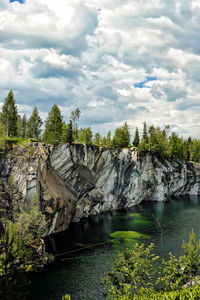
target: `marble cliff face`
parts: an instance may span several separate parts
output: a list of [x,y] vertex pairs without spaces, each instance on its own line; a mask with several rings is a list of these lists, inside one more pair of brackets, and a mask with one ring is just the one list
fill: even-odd
[[[18,191],[20,191],[28,206],[30,206],[34,194],[37,193],[40,197],[40,206],[43,213],[45,214],[47,222],[47,234],[63,231],[67,228],[70,222],[77,222],[82,218],[94,214],[98,214],[102,212],[135,205],[143,201],[167,201],[171,196],[184,195],[196,195],[200,194],[200,169],[189,162],[179,161],[170,162],[166,160],[162,161],[150,154],[138,154],[137,150],[133,148],[129,149],[111,149],[79,144],[67,145],[59,145],[54,147],[38,143],[34,143],[24,147],[20,146],[16,147],[6,155],[0,155],[0,178],[6,191],[6,186],[9,178],[11,177]],[[11,206],[11,199],[7,196],[0,200],[0,211],[8,210]]]

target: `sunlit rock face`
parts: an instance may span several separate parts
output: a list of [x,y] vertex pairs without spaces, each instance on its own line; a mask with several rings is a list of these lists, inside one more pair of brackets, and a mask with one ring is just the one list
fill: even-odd
[[63,179],[67,185],[76,192],[76,209],[74,214],[73,221],[77,221],[91,214],[97,214],[101,212],[134,205],[144,201],[166,201],[172,196],[179,195],[199,194],[199,185],[200,179],[198,169],[193,166],[189,163],[180,161],[170,162],[166,160],[162,163],[157,157],[147,154],[141,157],[135,149],[117,149],[99,148],[94,146],[82,145],[77,144],[70,147],[67,145],[60,145],[52,151],[50,158],[51,165]]
[[135,205],[143,201],[167,201],[171,196],[182,195],[196,195],[200,193],[200,168],[189,163],[181,161],[161,161],[155,156],[149,154],[141,155],[134,148],[128,149],[117,149],[101,148],[90,145],[74,144],[70,146],[66,144],[53,147],[35,143],[37,144],[27,146],[27,148],[18,147],[7,157],[1,158],[0,165],[0,176],[5,178],[12,177],[17,188],[22,194],[28,206],[31,205],[31,201],[34,194],[38,193],[40,197],[40,203],[41,209],[46,216],[47,224],[47,234],[58,232],[65,230],[72,221],[78,221],[82,218],[94,214],[98,214],[102,212]]

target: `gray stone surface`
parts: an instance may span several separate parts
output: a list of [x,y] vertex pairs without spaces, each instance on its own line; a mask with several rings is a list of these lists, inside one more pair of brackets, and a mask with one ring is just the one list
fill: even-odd
[[40,196],[41,204],[41,209],[45,213],[47,221],[47,234],[61,231],[66,229],[71,221],[78,221],[82,218],[94,214],[98,214],[106,211],[135,205],[143,201],[167,201],[171,196],[182,195],[196,195],[200,193],[200,169],[189,162],[179,161],[161,161],[156,157],[149,154],[139,155],[135,148],[125,149],[111,149],[79,144],[75,144],[70,146],[66,144],[54,147],[46,145],[39,144],[30,146],[32,150],[31,156],[29,150],[21,147],[17,148],[8,158],[4,157],[0,157],[0,176],[3,178],[12,177],[18,189],[22,194],[28,204],[31,205],[31,199],[36,191]]

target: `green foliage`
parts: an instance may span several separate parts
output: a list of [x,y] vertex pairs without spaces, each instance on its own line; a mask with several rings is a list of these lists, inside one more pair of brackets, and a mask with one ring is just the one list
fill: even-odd
[[114,299],[127,300],[199,300],[200,298],[200,287],[198,284],[197,286],[186,288],[179,290],[171,291],[167,292],[159,291],[155,292],[150,290],[141,290],[138,294],[131,297],[125,295],[120,298],[116,298]]
[[86,144],[92,144],[92,131],[90,127],[86,128],[84,128],[80,130],[78,140],[78,142],[82,143],[82,142]]
[[71,299],[70,295],[66,294],[66,295],[62,297],[62,300],[70,300]]
[[101,135],[99,133],[95,133],[93,141],[93,144],[97,145],[101,145]]
[[181,139],[176,133],[172,132],[172,134],[169,138],[169,156],[172,160],[179,159],[187,159],[187,148],[182,137]]
[[15,104],[14,94],[13,94],[12,90],[7,94],[9,95],[5,98],[4,103],[2,109],[1,120],[5,127],[6,131],[6,136],[9,137],[17,136],[17,108]]
[[[189,297],[190,296],[199,299],[200,294],[199,287],[192,287],[193,283],[199,281],[196,277],[200,268],[200,241],[196,242],[194,230],[189,236],[189,241],[186,245],[184,241],[182,245],[185,254],[177,258],[170,252],[168,260],[163,259],[161,267],[157,268],[157,261],[159,257],[152,253],[153,244],[146,246],[143,244],[136,244],[133,246],[133,250],[127,250],[123,253],[120,253],[111,270],[107,274],[103,281],[108,294],[108,299],[180,299],[194,299]],[[189,284],[190,288],[186,288]]]
[[123,126],[119,128],[116,129],[115,132],[113,140],[113,146],[116,147],[120,147],[118,148],[124,147],[128,147],[130,142],[130,134],[128,126],[126,122],[125,122]]
[[[23,284],[27,283],[24,277],[26,271],[33,269],[30,263],[31,253],[32,255],[31,248],[27,246],[25,239],[19,232],[18,229],[13,222],[8,220],[4,220],[5,233],[1,235],[0,242],[0,294],[3,299],[22,299],[23,294],[18,290],[20,281],[23,281]],[[26,286],[24,286],[24,291],[26,290]]]
[[17,135],[15,136],[21,137],[22,127],[22,120],[20,115],[17,115]]
[[27,121],[26,114],[24,114],[21,120],[22,127],[21,132],[21,136],[22,138],[26,138],[27,134],[26,135],[27,127]]
[[187,245],[184,240],[183,242],[182,247],[184,250],[185,254],[184,258],[185,262],[184,268],[185,266],[184,272],[185,270],[186,274],[190,280],[190,284],[192,284],[192,279],[196,276],[198,271],[200,268],[200,253],[199,255],[200,247],[200,240],[197,242],[196,243],[196,239],[194,231],[192,229],[192,232],[189,236],[189,241]]
[[200,140],[194,139],[193,141],[189,143],[189,147],[190,157],[191,161],[198,162],[200,162]]
[[168,134],[169,126],[166,126],[162,131],[159,127],[155,128],[152,124],[147,131],[147,126],[144,121],[144,125],[142,139],[139,144],[138,147],[141,153],[146,152],[155,153],[159,158],[164,159],[176,160],[177,159],[184,160],[188,160],[190,159],[196,162],[200,161],[200,140],[193,140],[189,137],[188,140],[184,140],[183,138],[178,136],[179,135],[173,132],[169,137]]
[[139,134],[138,127],[136,127],[135,134],[133,142],[133,146],[138,147],[140,140]]
[[97,145],[98,146],[110,146],[108,147],[112,146],[111,131],[109,130],[106,137],[104,136],[105,137],[100,137],[102,136],[98,133],[96,133],[93,140],[93,144]]
[[72,120],[73,136],[73,140],[76,141],[78,140],[78,126],[77,124],[80,118],[80,116],[81,112],[79,108],[76,108],[75,110],[71,112],[71,115],[70,120]]
[[29,119],[27,123],[27,137],[30,138],[39,139],[41,132],[41,127],[43,123],[42,120],[39,115],[38,111],[36,107],[34,107],[32,114]]
[[147,247],[143,244],[136,243],[131,250],[127,250],[123,253],[119,253],[119,256],[113,266],[112,270],[108,272],[103,282],[108,291],[108,295],[110,299],[119,299],[124,295],[133,296],[141,287],[145,288],[153,288],[155,279],[156,269],[154,262],[159,258],[152,253],[153,244],[148,245]]
[[111,146],[112,145],[111,132],[110,130],[109,130],[106,137],[106,144],[107,146]]
[[65,122],[63,122],[62,129],[62,142],[72,144],[73,140],[73,131],[72,122],[71,119],[69,123],[67,126]]
[[45,129],[43,137],[44,142],[52,144],[54,144],[58,143],[62,136],[62,125],[63,125],[61,113],[59,108],[55,103],[52,108],[48,115],[48,117],[45,123]]
[[[43,247],[44,243],[41,238],[45,232],[46,225],[44,217],[39,210],[39,200],[37,195],[33,196],[31,207],[27,208],[21,198],[20,193],[13,199],[13,221],[5,219],[0,221],[4,224],[4,231],[1,235],[0,240],[0,294],[3,299],[24,299],[26,292],[28,283],[26,273],[36,268],[39,257],[38,256],[37,249]],[[8,191],[12,197],[13,195],[13,183],[11,178],[8,187]]]
[[147,144],[149,139],[148,140],[147,126],[145,121],[143,127],[142,142],[143,142]]
[[6,134],[5,127],[1,121],[0,122],[0,153],[5,151],[6,147]]

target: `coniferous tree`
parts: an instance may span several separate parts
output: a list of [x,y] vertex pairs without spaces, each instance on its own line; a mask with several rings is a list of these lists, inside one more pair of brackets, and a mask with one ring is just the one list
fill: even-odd
[[127,122],[125,122],[123,128],[122,127],[124,138],[124,147],[128,147],[128,146],[130,143],[130,135],[129,128]]
[[43,123],[42,120],[39,115],[38,111],[36,107],[34,107],[32,114],[29,119],[27,123],[27,136],[28,138],[32,138],[39,139],[41,132],[41,127]]
[[200,140],[194,139],[190,145],[190,159],[195,162],[200,162]]
[[72,121],[70,120],[69,124],[66,125],[65,121],[64,123],[63,121],[62,128],[62,142],[72,144],[73,140],[73,134]]
[[2,109],[1,119],[6,129],[6,136],[11,137],[17,136],[17,108],[15,104],[14,94],[13,94],[12,90],[7,94],[9,95],[5,98],[4,103]]
[[147,126],[145,121],[144,124],[143,129],[142,140],[143,142],[148,143],[149,139],[148,140]]
[[128,146],[130,142],[130,135],[128,126],[126,122],[125,122],[123,126],[119,128],[116,128],[113,140],[113,146],[116,147],[120,147],[118,148],[124,147],[128,147]]
[[140,140],[139,134],[138,127],[136,127],[135,134],[133,142],[133,146],[138,147]]
[[20,115],[18,115],[17,118],[17,135],[18,137],[22,137],[22,120]]
[[22,130],[21,135],[22,133],[22,138],[25,138],[26,137],[27,125],[27,121],[26,114],[24,114],[21,121],[22,125]]
[[5,135],[6,133],[4,124],[0,121],[0,138],[5,138]]
[[45,129],[43,137],[43,140],[47,143],[54,144],[59,142],[62,137],[62,124],[63,126],[62,117],[59,107],[55,104],[54,104],[50,111],[48,115],[48,117],[45,123]]

